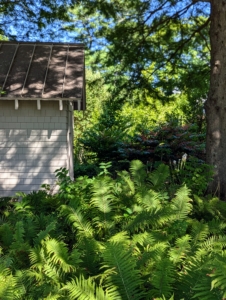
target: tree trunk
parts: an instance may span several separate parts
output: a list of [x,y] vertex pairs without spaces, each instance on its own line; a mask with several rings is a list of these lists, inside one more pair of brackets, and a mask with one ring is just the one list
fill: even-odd
[[206,138],[207,163],[214,167],[214,179],[209,186],[209,192],[218,196],[223,200],[226,200],[226,0],[211,0],[211,20],[210,31],[211,53],[211,67],[210,86],[209,95],[205,106],[207,121],[207,140]]

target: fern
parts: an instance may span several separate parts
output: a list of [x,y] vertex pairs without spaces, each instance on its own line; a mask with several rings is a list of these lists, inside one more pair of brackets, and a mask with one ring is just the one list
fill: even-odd
[[9,222],[7,222],[5,223],[0,226],[0,240],[3,246],[8,247],[12,244],[13,240],[13,233],[12,228]]
[[13,300],[14,298],[14,291],[16,283],[16,282],[15,278],[11,275],[7,274],[3,275],[4,274],[0,274],[0,284],[1,282],[0,289],[0,299],[5,300]]
[[66,205],[62,205],[61,208],[61,214],[66,217],[70,224],[71,223],[75,229],[77,229],[80,236],[92,237],[93,235],[93,229],[91,223],[87,220],[83,214],[82,215],[81,209],[75,209],[72,207]]
[[[167,300],[164,295],[163,297],[159,298],[155,298],[155,300]],[[168,300],[174,300],[174,295],[172,295]],[[180,299],[183,300],[185,299]]]
[[164,195],[162,193],[154,191],[155,190],[147,190],[144,195],[139,195],[139,203],[141,203],[145,209],[145,210],[150,211],[154,209],[161,209],[162,207],[162,202],[168,198],[165,194],[165,196],[164,198]]
[[209,230],[208,225],[202,222],[199,222],[195,220],[193,221],[192,222],[192,231],[191,229],[192,244],[191,242],[192,247],[196,247],[198,246],[200,242],[204,241],[207,237],[209,233]]
[[172,294],[173,289],[173,285],[171,285],[175,282],[176,274],[175,267],[171,261],[167,258],[162,258],[164,259],[159,260],[157,264],[156,263],[156,268],[153,272],[151,276],[150,282],[153,287],[154,287],[150,292],[150,296],[155,297],[160,297],[163,295],[166,297],[170,297]]
[[62,280],[59,267],[51,262],[51,260],[45,250],[45,249],[41,248],[37,248],[32,250],[31,251],[30,255],[31,265],[32,263],[30,270],[26,272],[26,274],[31,282],[36,281],[39,285],[44,284],[50,284],[50,281],[53,287],[61,282]]
[[92,214],[94,215],[93,222],[95,223],[96,231],[98,234],[102,236],[106,234],[109,229],[114,226],[114,224],[112,220],[112,215],[114,207],[114,202],[115,198],[113,194],[113,185],[112,181],[109,177],[105,176],[106,177],[100,177],[93,181],[92,196],[91,201],[90,203],[93,208],[97,208],[98,210],[99,211],[93,210]]
[[131,243],[130,237],[129,236],[127,232],[126,231],[122,231],[110,237],[109,241],[112,243],[119,243],[127,245],[130,243]]
[[119,176],[122,180],[123,185],[123,189],[128,196],[131,196],[135,194],[135,185],[128,172],[127,171],[123,171],[118,173]]
[[223,255],[219,255],[215,256],[213,267],[213,271],[208,275],[212,278],[211,285],[211,290],[219,290],[219,288],[222,292],[222,299],[225,298],[226,298],[226,267],[225,263],[226,259],[226,253],[224,250]]
[[35,221],[35,220],[34,216],[31,216],[24,218],[24,225],[26,240],[27,242],[28,240],[29,244],[32,244],[33,240],[34,237],[36,236],[39,229],[36,224]]
[[44,240],[47,236],[48,238],[49,233],[54,230],[55,230],[56,226],[56,222],[51,222],[46,228],[46,229],[41,231],[36,235],[38,236],[34,239],[35,243],[36,244],[40,244],[42,240]]
[[[70,263],[69,255],[68,250],[66,246],[63,242],[58,241],[54,239],[50,239],[45,242],[45,246],[51,262],[53,266],[54,265],[57,265],[63,272],[67,273],[75,270],[75,266]],[[76,261],[79,262],[79,260]]]
[[184,185],[176,192],[176,196],[172,201],[171,207],[173,211],[174,220],[181,220],[185,219],[192,209],[191,200],[189,197],[190,190]]
[[106,284],[106,288],[110,288],[115,287],[119,292],[122,300],[131,299],[142,299],[142,293],[139,289],[139,287],[142,282],[140,278],[138,270],[134,267],[136,266],[136,261],[134,257],[132,257],[130,251],[125,249],[124,244],[116,243],[107,243],[106,248],[103,253],[103,267],[107,275]]
[[103,244],[99,242],[92,238],[84,237],[79,239],[75,246],[74,252],[77,249],[82,259],[82,260],[79,265],[79,267],[85,271],[87,275],[94,276],[98,274],[99,272],[99,266],[101,258],[100,254],[103,250],[104,248]]
[[93,195],[91,200],[91,204],[98,208],[98,210],[104,214],[105,215],[110,212],[111,212],[112,208],[111,205],[114,199],[112,192],[113,186],[112,179],[106,176],[103,178],[97,178],[97,179],[93,181],[93,187],[92,191]]
[[192,288],[194,295],[192,298],[193,299],[206,300],[220,300],[224,299],[223,293],[220,289],[212,291],[210,287],[211,283],[211,279],[210,279],[207,274],[206,276],[202,276],[202,280]]
[[164,164],[160,164],[157,169],[150,173],[148,178],[149,178],[150,181],[155,189],[158,190],[162,189],[165,185],[165,183],[170,174],[168,166]]
[[23,243],[24,241],[24,233],[25,233],[23,221],[18,221],[17,223],[16,221],[15,228],[14,239],[15,243],[18,244],[18,245]]
[[100,287],[96,286],[95,282],[90,278],[86,279],[81,275],[79,278],[76,278],[66,284],[62,289],[64,292],[64,290],[68,291],[69,299],[84,300],[122,300],[122,299],[114,289],[104,290]]
[[21,299],[21,297],[23,293],[23,291],[19,282],[18,282],[16,277],[11,274],[10,269],[6,268],[4,269],[2,269],[0,273],[0,299],[5,300],[12,300]]
[[143,276],[147,277],[147,280],[150,276],[150,275],[156,267],[156,263],[166,256],[167,251],[169,247],[168,243],[162,242],[154,242],[154,238],[149,245],[149,243],[145,243],[142,245],[137,245],[134,250],[135,254],[138,259],[137,262],[137,266],[141,272]]
[[213,219],[208,222],[209,232],[213,234],[220,235],[218,234],[223,234],[225,232],[226,226],[226,222],[224,222],[221,220]]
[[66,273],[71,273],[75,272],[76,268],[81,261],[79,257],[80,255],[75,248],[70,254],[65,244],[62,242],[55,239],[47,239],[42,242],[42,247],[37,247],[31,250],[29,255],[32,266],[33,269],[38,271],[38,273],[30,274],[28,275],[32,276],[34,275],[36,279],[41,281],[45,278],[39,274],[45,274],[49,278],[53,279],[57,283],[63,280],[63,275]]
[[137,160],[133,160],[130,165],[130,171],[134,182],[137,187],[143,186],[144,183],[147,176],[147,175],[144,164],[141,161]]
[[191,249],[190,243],[191,237],[188,235],[186,235],[181,238],[178,238],[176,241],[175,246],[170,249],[169,253],[171,261],[175,264],[180,262],[185,259],[185,258],[189,253]]

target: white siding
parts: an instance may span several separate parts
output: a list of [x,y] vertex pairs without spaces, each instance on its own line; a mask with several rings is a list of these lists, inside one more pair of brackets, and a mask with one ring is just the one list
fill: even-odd
[[71,136],[68,126],[68,122],[70,122],[70,114],[67,103],[64,101],[64,109],[60,112],[58,101],[41,101],[41,110],[37,110],[37,101],[19,101],[19,109],[15,110],[14,105],[14,101],[6,100],[0,100],[0,197],[7,196],[12,196],[16,191],[30,192],[34,190],[38,190],[43,183],[54,185],[55,181],[55,176],[54,171],[61,167],[70,168],[70,173],[74,173],[68,155],[71,151],[72,141],[68,141],[68,137]]

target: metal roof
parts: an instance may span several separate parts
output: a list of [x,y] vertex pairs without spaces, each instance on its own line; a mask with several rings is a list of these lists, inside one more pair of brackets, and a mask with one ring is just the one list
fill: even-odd
[[[81,108],[85,109],[85,75],[84,52],[84,48],[83,44],[44,43],[16,42],[2,42],[0,44],[0,90],[4,91],[0,95],[0,100],[61,100],[68,100],[75,101],[79,103],[81,102]],[[76,107],[80,106],[78,103]]]

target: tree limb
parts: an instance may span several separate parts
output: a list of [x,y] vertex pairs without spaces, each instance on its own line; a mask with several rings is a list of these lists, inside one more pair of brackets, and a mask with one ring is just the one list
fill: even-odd
[[211,3],[211,0],[192,0],[193,5],[194,4],[198,2],[206,2]]

